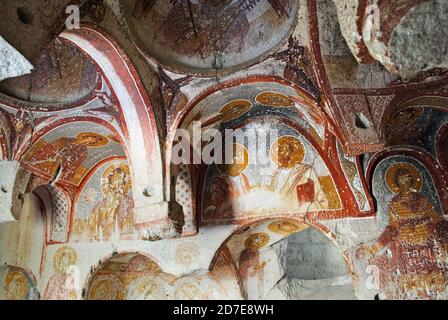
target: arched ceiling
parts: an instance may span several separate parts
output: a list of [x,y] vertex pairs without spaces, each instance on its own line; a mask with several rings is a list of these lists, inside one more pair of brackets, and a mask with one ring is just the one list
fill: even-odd
[[263,57],[270,53],[284,41],[292,31],[295,24],[299,0],[200,0],[178,1],[137,0],[135,1],[122,1],[128,23],[141,48],[159,63],[170,69],[190,74],[213,75],[219,72],[231,72],[255,63]]
[[193,121],[202,121],[202,129],[211,128],[221,129],[234,127],[243,122],[253,118],[267,115],[288,118],[298,123],[315,136],[323,140],[325,131],[324,118],[317,106],[313,104],[311,99],[307,99],[295,89],[289,86],[278,83],[265,81],[241,84],[240,85],[220,90],[206,97],[197,103],[186,117],[181,126],[187,128],[191,126]]

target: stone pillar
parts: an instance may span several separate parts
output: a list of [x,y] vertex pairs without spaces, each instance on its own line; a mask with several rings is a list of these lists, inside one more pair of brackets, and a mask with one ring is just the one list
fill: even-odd
[[0,174],[1,172],[0,181],[0,223],[11,221],[18,220],[23,202],[22,200],[31,174],[20,168],[18,162],[14,161],[0,161]]

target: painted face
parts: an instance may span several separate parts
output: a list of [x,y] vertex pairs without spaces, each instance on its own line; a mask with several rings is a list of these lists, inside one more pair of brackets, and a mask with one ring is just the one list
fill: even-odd
[[400,191],[410,191],[414,184],[414,180],[412,175],[408,172],[407,172],[400,174],[397,178],[397,183],[399,187]]
[[120,170],[115,170],[111,177],[110,178],[111,189],[114,194],[121,193],[121,190],[123,190],[123,186],[125,185],[125,173]]
[[69,271],[67,270],[70,264],[70,254],[68,253],[64,253],[61,258],[61,267],[62,267],[64,272],[65,272]]
[[248,248],[258,249],[262,246],[262,242],[263,242],[261,238],[259,237],[255,237],[250,240],[248,244]]
[[8,287],[8,291],[10,296],[12,297],[16,297],[18,294],[20,289],[20,285],[21,285],[20,281],[18,277],[15,277],[10,283]]
[[9,280],[7,279],[7,283],[4,289],[5,289],[5,298],[8,300],[21,300],[26,298],[27,290],[26,280],[23,275],[22,275],[18,273],[13,274],[15,273],[11,274]]
[[281,154],[284,161],[285,162],[289,162],[293,156],[294,150],[293,146],[289,144],[285,144],[281,151]]

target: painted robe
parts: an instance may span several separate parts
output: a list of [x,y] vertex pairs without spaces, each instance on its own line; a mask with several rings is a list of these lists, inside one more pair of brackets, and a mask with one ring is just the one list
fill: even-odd
[[246,193],[250,190],[250,182],[246,175],[242,173],[236,177],[232,177],[226,174],[222,174],[215,178],[211,187],[211,197],[210,204],[207,210],[209,218],[221,219],[232,218],[233,213],[232,204],[233,200]]
[[398,195],[391,200],[388,207],[389,219],[389,224],[374,246],[377,251],[387,247],[381,255],[372,259],[371,263],[377,265],[380,270],[380,285],[388,299],[435,299],[439,292],[443,292],[448,284],[447,251],[448,222],[436,212],[426,197],[415,192],[411,192],[408,196]]
[[263,299],[264,281],[264,272],[265,262],[260,262],[260,254],[258,249],[254,248],[247,248],[242,251],[239,260],[239,270],[244,291],[248,299]]
[[75,288],[75,280],[71,274],[54,274],[51,278],[46,287],[45,292],[43,298],[45,300],[77,300],[77,294]]
[[76,182],[75,180],[79,180],[78,173],[80,167],[88,155],[87,146],[76,143],[76,139],[72,138],[61,138],[50,143],[46,143],[43,147],[36,150],[27,162],[40,170],[49,174],[55,174],[60,162],[61,164],[61,175],[60,179],[67,181]]
[[90,219],[89,234],[89,238],[97,240],[101,239],[105,240],[109,240],[114,232],[118,228],[120,234],[120,238],[125,239],[132,237],[134,229],[133,214],[132,210],[133,206],[133,200],[129,194],[122,196],[113,196],[102,199],[94,208]]

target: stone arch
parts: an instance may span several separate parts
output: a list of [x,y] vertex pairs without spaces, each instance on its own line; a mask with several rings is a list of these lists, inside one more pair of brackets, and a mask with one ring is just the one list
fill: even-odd
[[[134,196],[136,221],[138,221],[139,231],[142,237],[168,237],[175,236],[177,232],[172,220],[169,216],[170,209],[169,198],[164,190],[161,149],[154,112],[139,75],[127,56],[124,52],[110,36],[103,31],[93,27],[84,25],[78,30],[66,30],[60,36],[82,50],[99,68],[114,95],[119,103],[118,107],[122,114],[122,120],[125,133],[125,143],[128,149],[128,156],[135,193]],[[148,225],[152,224],[153,228],[148,229]],[[159,228],[154,226],[159,224]]]
[[[338,289],[351,292],[350,297],[354,299],[354,283],[356,278],[353,272],[353,265],[347,252],[342,252],[336,240],[336,236],[321,224],[296,218],[272,217],[243,225],[238,228],[225,240],[217,251],[210,265],[211,271],[214,267],[219,256],[224,251],[231,257],[240,282],[243,296],[247,299],[311,299],[315,298],[326,299],[340,299],[340,296],[336,296]],[[261,286],[263,293],[260,294],[260,284],[250,292],[250,277],[245,270],[255,263],[263,269],[269,269],[269,277],[259,274],[258,282],[268,281]],[[304,264],[308,260],[311,268],[302,268],[298,273],[288,277],[286,273],[297,265],[297,261],[290,259],[294,254],[302,253],[300,264]],[[315,274],[310,277],[309,271],[316,263],[327,263],[322,270],[326,272],[324,276],[320,277]],[[325,247],[316,254],[316,243],[318,246],[320,240]],[[313,284],[320,287],[321,292],[312,292],[313,280],[317,280]],[[254,245],[251,249],[251,239],[255,239]],[[302,295],[295,289],[303,289]],[[308,255],[312,259],[302,259]],[[332,283],[338,283],[333,289]]]
[[[305,91],[291,83],[282,79],[274,77],[250,77],[241,79],[237,79],[209,88],[197,96],[181,110],[169,129],[168,138],[169,144],[166,149],[167,161],[173,158],[177,129],[185,129],[191,135],[193,121],[200,120],[203,124],[202,129],[207,128],[218,129],[222,131],[229,128],[239,128],[253,120],[272,117],[297,129],[326,157],[332,151],[334,155],[336,151],[330,128],[332,127],[330,119],[321,108],[320,104]],[[347,211],[344,215],[358,215],[357,205],[344,177],[340,167],[336,166],[330,172],[335,176],[337,187],[341,190],[348,191],[342,200]],[[202,185],[205,175],[203,162],[199,165],[189,165],[190,171],[195,178],[193,189],[198,204],[196,208],[196,215],[200,218],[202,191],[206,188]],[[249,111],[229,120],[222,120],[221,110],[230,103],[238,100],[250,101]],[[165,168],[174,175],[174,171],[172,163],[166,163]],[[328,161],[329,166],[333,166],[335,161]],[[166,179],[166,185],[170,185],[171,180]]]
[[33,193],[40,199],[46,220],[46,243],[50,244],[63,243],[67,242],[68,238],[70,218],[71,204],[69,193],[58,186],[48,184],[46,185],[42,185],[34,189]]
[[[70,214],[74,197],[77,189],[82,183],[89,170],[106,157],[117,156],[126,156],[127,150],[118,131],[114,126],[99,118],[93,117],[77,117],[73,119],[65,118],[53,121],[49,124],[44,123],[37,127],[34,135],[28,137],[28,141],[24,141],[21,148],[16,156],[20,163],[19,171],[27,175],[26,187],[22,191],[23,195],[32,191],[41,198],[45,210],[48,217],[47,242],[52,243],[62,243],[67,241],[70,222]],[[84,140],[93,138],[97,139],[93,145],[78,143],[78,137],[87,136]],[[64,153],[64,161],[57,157],[60,152]]]

